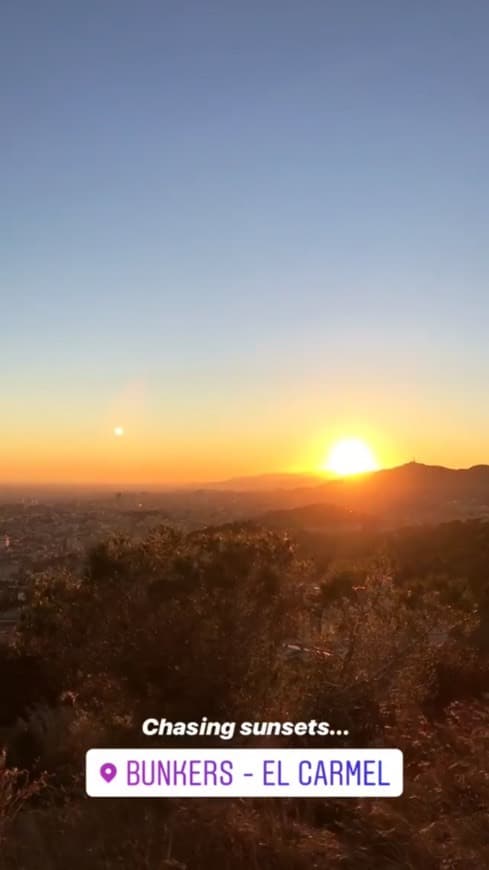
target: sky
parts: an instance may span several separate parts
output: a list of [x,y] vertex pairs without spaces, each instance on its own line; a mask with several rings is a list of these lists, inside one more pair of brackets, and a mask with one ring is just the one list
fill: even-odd
[[416,460],[461,467],[489,461],[489,404],[487,400],[489,301],[489,223],[488,156],[489,5],[483,0],[301,0],[174,0],[84,0],[83,4],[57,0],[3,0],[0,31],[0,300],[2,308],[0,343],[0,480],[11,482],[188,482],[257,473],[318,468],[332,443],[347,436],[366,439],[383,466]]

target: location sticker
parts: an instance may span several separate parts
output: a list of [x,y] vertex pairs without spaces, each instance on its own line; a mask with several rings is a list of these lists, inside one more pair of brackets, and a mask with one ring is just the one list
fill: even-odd
[[106,763],[101,766],[100,770],[100,774],[105,781],[105,782],[109,783],[113,780],[117,773],[117,769],[115,765],[111,763]]

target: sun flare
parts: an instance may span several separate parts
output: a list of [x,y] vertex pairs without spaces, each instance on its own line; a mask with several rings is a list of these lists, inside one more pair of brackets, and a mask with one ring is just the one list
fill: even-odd
[[369,472],[377,470],[379,466],[375,456],[370,447],[363,440],[351,438],[342,440],[336,443],[332,448],[323,466],[323,470],[334,474],[341,477]]

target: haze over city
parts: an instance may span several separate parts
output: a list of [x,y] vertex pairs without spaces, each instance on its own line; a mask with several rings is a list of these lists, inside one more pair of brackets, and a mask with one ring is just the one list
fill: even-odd
[[2,324],[0,382],[2,413],[0,481],[5,482],[150,483],[203,481],[266,472],[320,470],[337,441],[361,438],[383,468],[412,460],[462,467],[488,461],[489,417],[486,395],[489,260],[486,240],[489,211],[486,189],[489,122],[486,108],[488,4],[368,2],[251,3],[63,3],[50,0],[44,4],[7,4],[3,10],[1,44],[3,142],[1,245]]

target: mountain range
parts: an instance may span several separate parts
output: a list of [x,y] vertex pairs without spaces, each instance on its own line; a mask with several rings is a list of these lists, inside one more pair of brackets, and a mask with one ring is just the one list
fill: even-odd
[[[316,505],[335,506],[365,517],[375,517],[385,526],[394,526],[406,523],[435,522],[479,516],[489,516],[489,465],[480,465],[465,469],[454,469],[411,462],[401,466],[346,478],[325,480],[312,475],[278,475],[269,475],[225,482],[213,490],[234,494],[235,499],[242,497],[247,501],[253,500],[253,492],[258,503],[267,502],[268,510],[293,510],[306,507],[314,511]],[[327,523],[326,514],[319,523]]]

